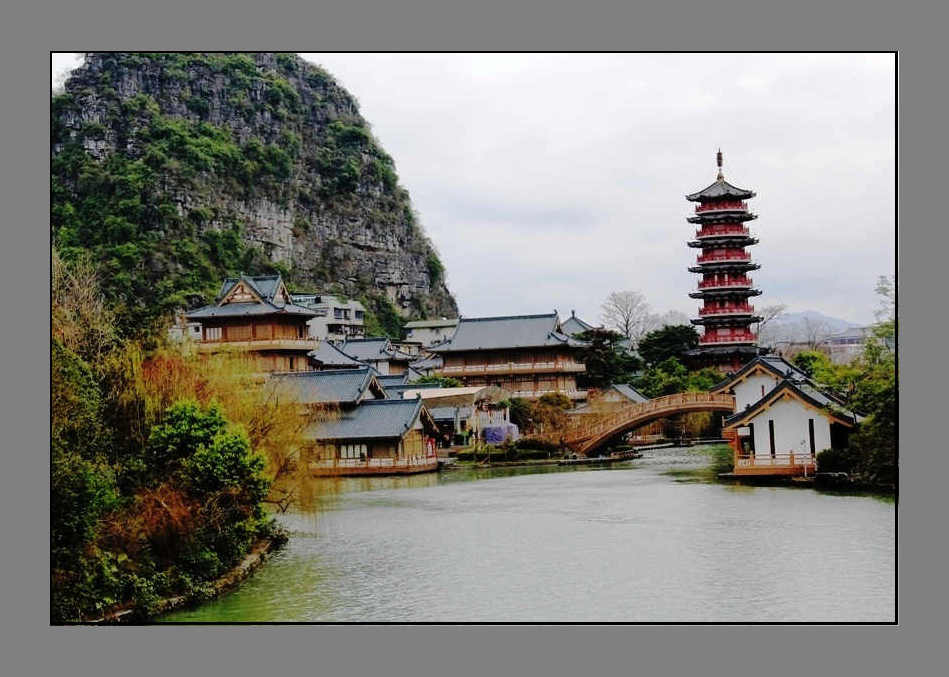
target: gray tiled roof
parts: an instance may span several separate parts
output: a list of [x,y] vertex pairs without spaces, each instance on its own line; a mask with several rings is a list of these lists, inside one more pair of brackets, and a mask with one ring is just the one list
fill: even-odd
[[755,193],[750,190],[737,187],[727,182],[722,179],[718,179],[712,184],[698,192],[687,195],[686,199],[690,201],[700,201],[704,199],[711,199],[723,197],[734,197],[740,199],[744,199],[754,197]]
[[562,333],[571,336],[587,331],[594,328],[593,326],[572,314],[571,316],[562,322],[560,328]]
[[467,419],[473,414],[473,407],[464,407],[447,406],[445,407],[433,407],[428,410],[434,420],[439,421],[454,420],[457,414],[458,418],[463,419]]
[[443,367],[444,363],[444,359],[440,356],[435,355],[415,360],[416,361],[410,363],[409,367],[416,370],[433,369],[439,369]]
[[[289,387],[300,403],[311,404],[320,403],[351,404],[357,402],[373,384],[374,375],[371,369],[367,366],[359,369],[350,369],[274,374],[270,378]],[[377,384],[375,388],[387,397],[381,386]]]
[[188,313],[184,316],[190,320],[198,320],[217,317],[248,316],[256,316],[280,314],[299,316],[303,318],[310,318],[315,317],[315,313],[308,309],[292,304],[278,306],[268,302],[257,303],[249,302],[240,302],[221,305],[208,305]]
[[644,402],[648,399],[631,386],[627,384],[613,384],[612,388],[631,401],[639,403]]
[[401,400],[397,399],[365,401],[351,411],[344,413],[340,419],[310,426],[305,433],[308,438],[319,440],[388,438],[399,438],[412,428],[422,408],[422,399]]
[[459,323],[457,318],[452,319],[420,320],[408,322],[404,325],[406,329],[425,328],[435,328],[455,326]]
[[402,398],[405,391],[410,390],[426,389],[433,388],[437,389],[443,387],[438,383],[429,383],[425,384],[409,383],[404,384],[388,385],[383,386],[386,390],[390,398]]
[[378,375],[377,378],[381,384],[385,387],[404,385],[408,384],[408,376],[407,372],[402,374],[390,375]]
[[558,319],[556,312],[551,314],[510,316],[479,318],[461,318],[457,327],[451,338],[430,348],[431,352],[441,353],[478,350],[536,347],[579,346],[583,344],[557,331]]
[[[307,308],[290,303],[281,305],[272,303],[281,283],[281,276],[277,275],[249,277],[243,275],[237,278],[229,278],[225,279],[215,302],[190,312],[185,315],[188,320],[198,320],[219,317],[257,316],[277,314],[294,315],[307,318],[315,317],[315,313]],[[244,282],[264,300],[260,303],[246,302],[229,303],[222,305],[217,305],[240,280]]]
[[316,349],[307,354],[311,359],[323,365],[334,366],[361,366],[363,363],[342,352],[338,347],[328,340],[321,340]]
[[393,348],[389,339],[382,337],[360,339],[347,339],[340,348],[346,354],[360,361],[383,361],[387,360],[408,361],[413,357]]
[[816,407],[826,409],[831,413],[839,418],[855,423],[862,421],[864,417],[841,404],[839,400],[816,387],[813,383],[792,378],[785,378],[773,389],[769,391],[757,401],[751,404],[743,410],[732,415],[724,420],[724,425],[729,426],[749,416],[754,414],[783,391],[788,390],[792,391]]
[[[746,363],[736,372],[727,376],[721,381],[710,388],[710,392],[717,392],[725,389],[757,365],[760,365],[779,377],[791,377],[798,380],[807,380],[807,375],[791,363],[778,355],[758,355]],[[758,349],[750,345],[749,348]]]

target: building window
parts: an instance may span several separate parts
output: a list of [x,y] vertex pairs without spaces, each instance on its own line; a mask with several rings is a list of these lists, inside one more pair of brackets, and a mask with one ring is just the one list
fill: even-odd
[[221,327],[206,327],[204,331],[205,331],[205,340],[221,340]]
[[339,446],[340,452],[340,459],[354,459],[365,458],[367,454],[367,444],[343,444]]
[[334,311],[334,318],[337,319],[343,319],[344,316],[343,309],[339,308],[335,308]]
[[364,311],[356,310],[355,313],[355,319],[358,320],[363,320],[364,316]]
[[814,423],[814,419],[810,418],[808,421],[809,436],[810,452],[811,456],[815,456],[816,452],[815,439]]
[[774,421],[769,419],[769,431],[770,451],[771,457],[774,458],[776,451],[775,446],[774,425]]
[[755,450],[755,437],[754,424],[750,422],[748,426],[749,430],[750,451],[754,454]]

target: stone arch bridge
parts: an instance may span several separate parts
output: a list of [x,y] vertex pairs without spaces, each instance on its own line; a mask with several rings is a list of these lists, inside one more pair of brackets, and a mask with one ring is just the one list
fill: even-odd
[[639,427],[654,420],[678,414],[706,411],[718,411],[730,414],[735,411],[735,400],[734,395],[703,392],[687,392],[658,397],[641,403],[630,404],[603,413],[579,416],[561,432],[561,436],[558,440],[578,453],[587,454],[617,435]]

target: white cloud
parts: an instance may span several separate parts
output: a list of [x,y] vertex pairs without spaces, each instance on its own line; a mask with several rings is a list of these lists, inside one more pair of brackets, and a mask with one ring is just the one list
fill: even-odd
[[684,219],[693,206],[682,198],[714,180],[714,152],[723,147],[726,178],[759,193],[752,203],[760,218],[750,224],[762,241],[751,250],[763,268],[753,274],[764,294],[755,301],[762,306],[782,300],[793,310],[811,309],[858,322],[873,320],[875,277],[894,272],[894,58],[877,54],[703,54],[655,55],[633,54],[303,54],[328,69],[358,100],[377,137],[394,159],[401,180],[446,263],[449,283],[465,315],[575,310],[593,322],[608,292],[626,288],[642,290],[656,310],[676,309],[693,315],[698,302],[687,297],[697,278],[685,270],[696,253],[684,246],[693,229]]

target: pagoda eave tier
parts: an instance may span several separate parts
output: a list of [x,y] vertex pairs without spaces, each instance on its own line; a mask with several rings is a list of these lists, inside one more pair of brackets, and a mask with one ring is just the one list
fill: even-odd
[[717,235],[703,238],[699,240],[688,241],[687,244],[690,248],[711,248],[724,246],[739,247],[749,246],[759,243],[758,238],[744,235]]
[[700,299],[705,298],[713,298],[718,299],[734,297],[748,297],[761,295],[761,291],[757,289],[745,288],[726,288],[728,289],[708,290],[698,290],[689,294],[690,298]]
[[737,261],[733,262],[727,262],[705,263],[689,267],[689,272],[700,273],[713,273],[729,271],[734,271],[743,272],[751,270],[756,270],[760,268],[760,264],[749,262],[742,262]]
[[700,191],[692,194],[686,195],[686,199],[690,201],[703,203],[724,198],[729,198],[746,199],[754,197],[757,194],[753,191],[735,186],[726,181],[720,173],[716,181]]
[[733,314],[712,315],[689,320],[694,325],[719,326],[741,326],[762,321],[761,317],[748,314],[742,314],[737,313]]
[[751,355],[763,354],[763,351],[755,344],[750,342],[742,344],[733,344],[725,346],[713,346],[699,347],[685,352],[684,354],[689,357],[744,354]]
[[743,222],[757,219],[757,214],[741,210],[723,210],[714,212],[706,212],[686,217],[687,222],[695,224],[708,223],[733,222]]

